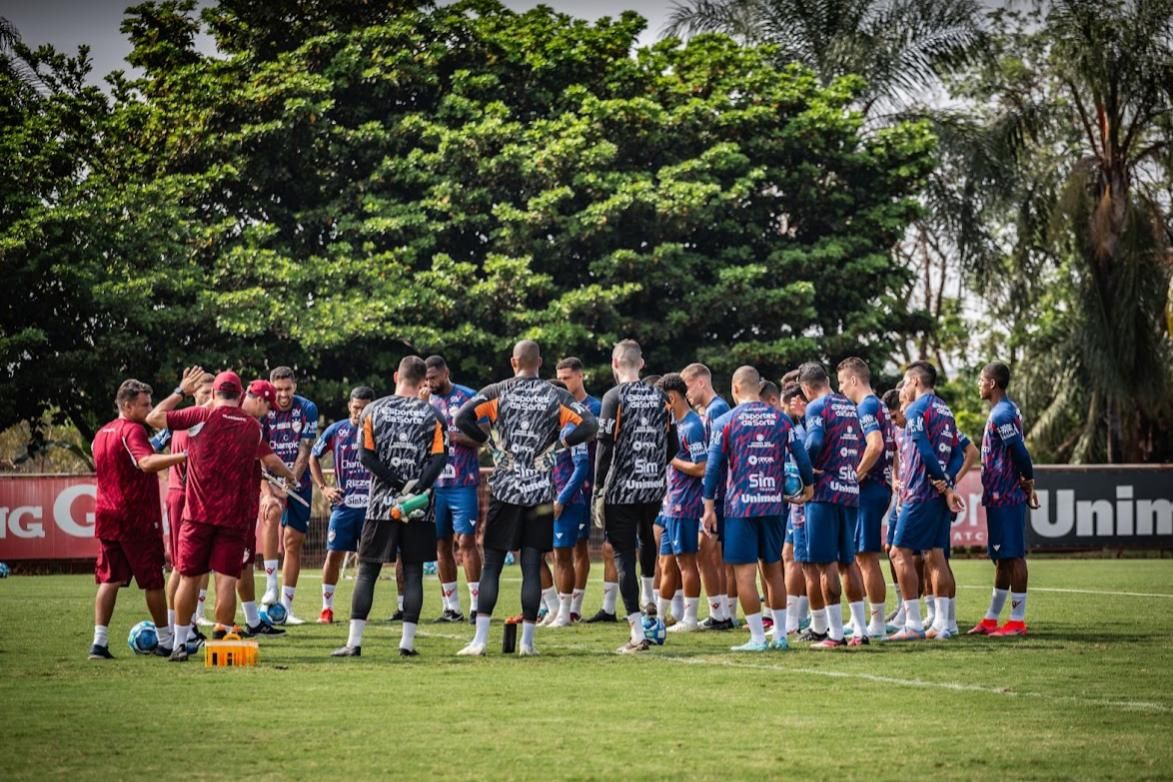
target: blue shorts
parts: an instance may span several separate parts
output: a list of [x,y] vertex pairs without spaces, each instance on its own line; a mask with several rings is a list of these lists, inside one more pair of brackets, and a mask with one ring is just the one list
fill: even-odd
[[659,554],[662,556],[692,554],[698,553],[699,547],[699,538],[700,522],[698,518],[663,517],[665,530],[661,537]]
[[806,505],[807,562],[819,564],[826,564],[834,562],[849,564],[855,559],[854,540],[856,524],[857,508],[835,503],[821,502],[811,502]]
[[867,552],[877,553],[882,551],[881,532],[885,515],[891,501],[891,489],[884,484],[869,479],[860,485],[860,502],[854,534],[854,545],[856,553]]
[[305,500],[308,505],[304,505],[291,498],[285,499],[285,507],[281,519],[281,526],[291,528],[305,535],[308,531],[311,508],[307,506],[312,503],[312,484],[308,489],[296,491],[296,494]]
[[899,514],[902,506],[897,502],[888,517],[887,522],[886,541],[890,547],[894,545],[894,535]]
[[793,506],[791,510],[788,526],[790,531],[794,548],[794,560],[798,563],[810,563],[805,507]]
[[792,509],[788,509],[786,517],[784,544],[794,545],[794,535],[793,516]]
[[925,502],[905,503],[900,510],[893,539],[893,546],[924,552],[940,547],[942,527],[948,528],[947,508],[943,497],[937,497]]
[[1025,530],[1027,514],[1026,504],[1016,504],[986,508],[988,553],[991,560],[1007,560],[1025,557]]
[[479,511],[477,486],[435,488],[434,514],[437,539],[445,539],[457,534],[475,534]]
[[366,508],[352,508],[344,506],[337,506],[332,511],[328,522],[327,551],[353,552],[357,550],[357,546],[364,522],[366,513]]
[[654,525],[663,529],[666,528],[666,523],[665,518],[662,514],[658,514],[653,523]]
[[563,507],[561,515],[553,521],[554,534],[553,545],[554,549],[574,547],[579,540],[588,539],[590,528],[586,504],[571,504]]
[[732,565],[754,564],[760,560],[768,565],[780,561],[784,535],[784,522],[782,516],[762,516],[760,517],[733,517],[725,519],[725,538],[723,542],[723,557],[725,562]]
[[951,528],[957,517],[961,515],[950,512],[946,503],[946,505],[942,515],[943,521],[938,531],[937,548],[941,548],[947,558],[951,555]]

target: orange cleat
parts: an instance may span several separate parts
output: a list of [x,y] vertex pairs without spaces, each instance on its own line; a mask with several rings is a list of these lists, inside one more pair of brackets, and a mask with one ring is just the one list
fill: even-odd
[[989,634],[992,637],[1021,637],[1027,635],[1027,627],[1024,621],[1008,621],[995,631]]
[[968,631],[966,635],[993,635],[998,629],[997,619],[991,619],[983,618],[980,622]]
[[319,624],[334,624],[334,618],[332,608],[324,608],[320,613],[318,620],[317,620]]

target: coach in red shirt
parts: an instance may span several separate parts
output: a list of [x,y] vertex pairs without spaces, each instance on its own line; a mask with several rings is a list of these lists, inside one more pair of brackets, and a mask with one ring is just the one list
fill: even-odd
[[150,444],[145,422],[151,407],[151,386],[132,379],[123,382],[117,392],[115,401],[119,417],[100,428],[92,444],[97,483],[95,522],[95,536],[100,543],[95,573],[98,588],[95,604],[95,631],[89,659],[112,659],[108,646],[108,625],[113,613],[119,587],[129,586],[132,576],[145,592],[146,602],[160,635],[159,647],[167,648],[170,644],[163,573],[164,554],[159,482],[155,474],[184,461],[185,454],[156,455]]
[[[247,536],[240,505],[247,491],[256,491],[254,464],[258,458],[272,472],[292,482],[294,476],[268,446],[258,421],[240,409],[243,387],[237,374],[228,370],[217,375],[213,384],[213,406],[174,410],[184,397],[176,393],[166,398],[147,417],[147,422],[155,427],[188,432],[188,463],[184,510],[176,566],[182,578],[176,597],[176,635],[171,660],[186,661],[186,638],[197,597],[200,577],[210,571],[217,572],[215,613],[219,630],[231,627],[235,616],[235,589],[245,552]],[[202,368],[194,367],[185,370],[180,387],[184,395],[191,393]]]

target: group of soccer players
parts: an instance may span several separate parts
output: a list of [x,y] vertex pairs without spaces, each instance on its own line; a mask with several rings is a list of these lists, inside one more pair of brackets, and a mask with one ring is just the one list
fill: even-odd
[[[739,603],[750,640],[730,647],[739,653],[786,649],[795,638],[823,650],[887,640],[949,639],[959,633],[949,558],[951,521],[965,507],[953,488],[979,457],[934,389],[937,371],[927,361],[910,364],[897,388],[877,397],[866,362],[852,357],[837,365],[837,392],[824,366],[807,362],[774,384],[746,365],[733,372],[730,407],[701,363],[661,376],[645,377],[641,346],[629,339],[614,345],[611,364],[616,384],[599,401],[585,392],[582,361],[567,357],[556,364],[556,379],[544,380],[538,344],[524,339],[511,352],[512,377],[477,391],[454,383],[443,357],[405,357],[394,374],[394,393],[380,399],[366,386],[351,390],[347,417],[317,434],[318,407],[296,393],[296,373],[284,366],[244,387],[236,373],[188,368],[174,392],[152,408],[150,386],[128,379],[116,393],[117,418],[100,430],[93,445],[98,487],[95,535],[100,539],[92,659],[110,658],[107,630],[118,589],[136,578],[158,630],[158,654],[181,662],[202,642],[201,623],[214,624],[214,637],[282,634],[263,609],[280,601],[288,624],[300,624],[293,608],[314,487],[331,505],[319,623],[334,623],[334,594],[346,553],[357,552],[358,565],[346,643],[333,656],[359,656],[381,566],[394,561],[399,589],[400,655],[415,656],[425,563],[436,561],[445,622],[465,622],[457,581],[458,563],[465,571],[474,636],[458,655],[485,655],[503,567],[516,556],[522,574],[519,655],[535,655],[535,628],[627,620],[628,636],[619,653],[647,652],[644,618],[658,614],[674,633],[735,629]],[[981,476],[996,583],[988,612],[970,632],[1002,637],[1026,634],[1026,510],[1037,503],[1020,414],[1008,397],[1009,368],[994,362],[982,370],[978,392],[993,406],[981,441]],[[592,617],[583,620],[591,524],[605,531],[603,605]],[[156,472],[170,468],[167,505],[173,575],[165,586],[163,532]],[[478,498],[482,446],[493,463],[483,530]],[[258,608],[253,577],[259,535],[266,590]],[[885,552],[893,575],[897,611],[886,617]],[[203,619],[203,600],[215,571],[215,623]],[[329,451],[335,470],[331,485],[320,461]],[[278,590],[279,536],[286,556]],[[1009,622],[998,624],[1008,596],[1012,602]],[[709,616],[697,617],[703,589]],[[845,592],[851,621],[845,624],[841,604]],[[235,624],[238,595],[246,621]]]

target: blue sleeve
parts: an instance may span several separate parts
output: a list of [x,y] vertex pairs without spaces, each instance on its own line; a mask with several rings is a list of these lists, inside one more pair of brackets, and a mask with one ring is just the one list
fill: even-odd
[[1025,444],[1021,437],[1009,443],[1008,450],[1013,461],[1021,476],[1028,480],[1033,480],[1033,463]]
[[798,467],[804,486],[809,486],[815,484],[815,479],[811,462],[805,445],[798,441],[792,430],[791,441],[789,445],[796,466]]
[[[1027,479],[1033,479],[1033,464],[1017,425],[1016,415],[1013,407],[1006,405],[1001,405],[994,413],[994,423],[999,437],[1009,453],[1014,464],[1021,476]],[[1006,406],[1010,409],[1001,409]]]
[[726,421],[724,416],[713,423],[713,433],[710,442],[703,481],[703,498],[709,500],[715,499],[717,487],[724,474],[727,458],[724,449],[724,430]]
[[557,501],[564,506],[569,500],[582,486],[590,470],[590,463],[589,452],[586,445],[578,445],[571,448],[571,453],[574,469],[566,485],[559,494]]
[[169,429],[164,428],[160,430],[153,436],[149,440],[151,447],[156,453],[160,452],[169,445],[173,435]]
[[865,436],[873,432],[881,432],[878,419],[878,408],[880,404],[875,396],[869,396],[862,401],[858,408],[858,414],[862,431]]
[[335,436],[342,422],[341,421],[333,423],[325,429],[315,443],[310,454],[317,458],[321,458],[331,446],[331,441]]
[[319,415],[316,404],[308,400],[304,400],[302,405],[304,414],[307,420],[306,424],[301,434],[301,439],[308,439],[313,440],[317,438],[317,434]]
[[959,434],[958,445],[953,450],[946,468],[946,472],[950,480],[955,481],[965,461],[965,453],[971,443],[968,437],[963,434]]
[[948,479],[937,460],[936,454],[925,430],[923,418],[923,412],[919,411],[909,418],[909,426],[913,442],[919,453],[927,475],[934,480],[943,480]]

